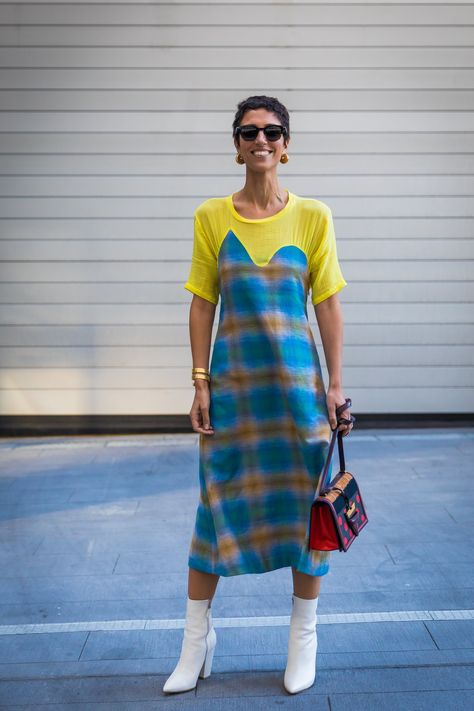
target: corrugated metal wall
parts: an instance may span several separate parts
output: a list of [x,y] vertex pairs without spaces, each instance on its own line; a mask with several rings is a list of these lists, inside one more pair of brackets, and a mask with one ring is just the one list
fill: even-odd
[[[471,412],[473,399],[473,93],[473,3],[221,2],[203,3],[0,3],[0,68],[1,237],[2,241],[0,415],[188,413],[193,398],[188,322],[191,294],[184,289],[192,253],[192,211],[205,198],[237,191],[243,185],[243,168],[236,165],[230,127],[238,100],[255,93],[275,95],[289,107],[292,123],[289,164],[280,168],[280,185],[296,193],[321,199],[332,207],[342,270],[349,285],[340,294],[345,319],[344,388],[353,401],[353,412]],[[308,309],[322,360],[323,352],[312,306]]]

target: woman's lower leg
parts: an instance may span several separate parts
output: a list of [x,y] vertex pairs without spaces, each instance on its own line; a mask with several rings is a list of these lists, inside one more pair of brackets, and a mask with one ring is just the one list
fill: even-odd
[[300,598],[307,599],[313,599],[319,596],[322,576],[314,576],[298,571],[292,567],[293,585],[293,590],[295,595]]
[[208,573],[189,567],[188,572],[188,597],[195,600],[212,599],[214,595],[220,576],[218,575]]

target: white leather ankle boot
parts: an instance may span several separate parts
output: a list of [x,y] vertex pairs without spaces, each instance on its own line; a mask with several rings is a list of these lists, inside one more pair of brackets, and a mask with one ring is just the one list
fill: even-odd
[[288,648],[288,658],[284,676],[284,687],[290,693],[296,693],[311,686],[314,682],[316,670],[317,634],[316,630],[318,597],[314,599],[306,599],[300,598],[293,594],[292,599],[292,612],[290,620],[290,626]]
[[162,691],[168,693],[186,691],[196,687],[198,677],[205,678],[210,675],[216,641],[216,635],[213,625],[210,604],[210,600],[192,600],[188,595],[187,600],[185,625],[180,657],[177,666],[165,683]]

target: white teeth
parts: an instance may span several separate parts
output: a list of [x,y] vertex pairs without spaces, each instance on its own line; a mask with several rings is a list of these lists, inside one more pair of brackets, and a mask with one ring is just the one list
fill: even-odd
[[271,151],[253,151],[253,154],[256,155],[266,155],[271,153]]

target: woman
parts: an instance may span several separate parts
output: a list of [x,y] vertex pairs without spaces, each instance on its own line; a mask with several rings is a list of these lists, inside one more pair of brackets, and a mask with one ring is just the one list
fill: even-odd
[[[190,274],[184,287],[194,294],[190,311],[190,331],[195,395],[190,414],[193,430],[200,434],[200,496],[189,554],[188,593],[184,634],[179,662],[162,689],[166,692],[186,691],[210,674],[216,640],[210,605],[220,576],[260,573],[291,565],[293,580],[292,609],[284,687],[293,694],[314,684],[317,646],[316,613],[321,577],[329,571],[329,552],[308,549],[310,509],[324,464],[331,432],[337,426],[335,408],[346,401],[341,384],[342,318],[337,292],[347,285],[339,268],[331,210],[320,200],[300,197],[280,187],[277,175],[278,163],[287,163],[290,137],[288,110],[274,97],[253,96],[239,103],[232,128],[237,162],[246,166],[245,186],[235,194],[206,200],[194,212],[194,246]],[[310,287],[329,372],[328,390],[324,386],[318,354],[308,320],[306,301]],[[208,371],[212,326],[219,295],[222,303],[210,367]],[[339,425],[347,436],[353,424]]]

